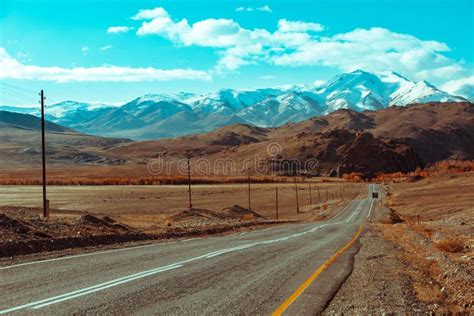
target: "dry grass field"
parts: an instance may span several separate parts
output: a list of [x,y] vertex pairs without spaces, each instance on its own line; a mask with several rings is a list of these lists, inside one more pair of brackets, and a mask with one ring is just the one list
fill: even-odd
[[[48,195],[53,216],[79,216],[85,213],[89,213],[98,216],[110,216],[120,221],[136,227],[144,227],[163,224],[169,217],[188,207],[188,187],[184,185],[156,185],[144,186],[135,185],[133,186],[48,186]],[[276,188],[278,188],[279,202],[279,219],[307,219],[314,215],[313,208],[318,207],[322,210],[324,204],[333,205],[342,203],[360,194],[363,184],[336,182],[332,183],[311,183],[312,207],[310,203],[309,183],[298,183],[298,191],[300,214],[296,213],[296,192],[294,183],[251,184],[251,209],[270,219],[275,219],[276,203]],[[248,184],[213,184],[211,185],[192,185],[192,203],[194,208],[201,208],[219,212],[223,209],[236,204],[248,208]],[[41,186],[0,186],[0,206],[19,206],[40,207],[42,202]]]
[[385,238],[393,242],[404,250],[404,260],[409,264],[409,268],[405,271],[413,281],[413,286],[418,299],[426,302],[431,310],[438,312],[474,312],[474,289],[472,285],[474,274],[474,172],[461,174],[448,174],[431,176],[419,181],[395,183],[387,186],[389,194],[387,198],[387,205],[401,222],[394,224],[379,224],[378,227]]

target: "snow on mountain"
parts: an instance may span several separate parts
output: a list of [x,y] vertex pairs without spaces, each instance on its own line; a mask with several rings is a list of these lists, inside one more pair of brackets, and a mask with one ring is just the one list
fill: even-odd
[[25,107],[7,106],[0,106],[0,110],[5,111],[17,113],[34,115],[38,115],[38,114],[40,110],[39,108]]
[[[360,70],[339,75],[327,81],[315,81],[314,84],[285,86],[265,89],[245,90],[223,89],[213,93],[197,94],[183,92],[170,94],[148,94],[133,100],[119,107],[100,104],[92,104],[68,101],[46,106],[47,118],[52,121],[84,132],[108,136],[116,136],[146,139],[176,136],[207,131],[217,126],[223,126],[232,122],[243,122],[261,126],[276,126],[291,122],[301,121],[314,116],[324,115],[342,108],[358,111],[381,109],[393,105],[403,106],[412,103],[421,103],[435,101],[465,101],[464,98],[440,90],[426,81],[414,82],[394,72],[375,74]],[[23,113],[39,114],[38,109],[6,107],[0,109]],[[463,86],[452,90],[463,91],[467,96],[469,91]]]
[[187,101],[191,103],[193,110],[200,112],[207,113],[232,114],[248,107],[251,107],[268,98],[273,98],[283,94],[282,90],[269,88],[270,89],[261,89],[245,91],[242,91],[230,89],[222,89],[215,93],[206,94],[187,99]]
[[454,80],[449,82],[442,86],[442,89],[452,95],[456,95],[461,96],[473,102],[474,102],[474,76],[471,76],[457,80]]
[[81,111],[91,111],[107,107],[113,107],[106,105],[100,104],[84,103],[72,101],[64,101],[62,102],[46,106],[47,112],[50,117],[54,117],[56,119],[60,119],[74,112]]
[[393,105],[398,105],[402,106],[412,103],[423,103],[433,101],[440,101],[444,102],[451,101],[464,101],[463,98],[450,95],[438,89],[426,81],[413,82],[394,72],[384,73],[377,75],[360,70],[337,76],[319,89],[316,93],[321,95],[327,106],[326,114],[341,108],[349,108],[357,111],[381,109]]
[[189,99],[195,96],[196,95],[192,93],[180,92],[179,93],[167,94],[147,94],[135,100],[134,101],[138,104],[146,102],[155,102],[168,101],[166,102],[174,101],[178,101],[186,103],[185,100]]

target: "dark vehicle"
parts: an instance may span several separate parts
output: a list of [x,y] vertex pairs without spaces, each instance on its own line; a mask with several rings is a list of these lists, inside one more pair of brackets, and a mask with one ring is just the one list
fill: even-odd
[[372,198],[374,199],[378,199],[379,195],[378,192],[372,192]]

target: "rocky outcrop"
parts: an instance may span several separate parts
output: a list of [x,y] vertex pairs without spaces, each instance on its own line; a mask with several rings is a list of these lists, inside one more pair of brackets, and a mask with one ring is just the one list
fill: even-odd
[[339,174],[354,172],[362,173],[366,177],[371,177],[379,173],[408,172],[413,171],[418,167],[422,167],[423,165],[421,160],[415,151],[412,146],[401,140],[375,138],[371,133],[366,132],[357,134],[354,140],[339,147],[337,151],[340,157]]

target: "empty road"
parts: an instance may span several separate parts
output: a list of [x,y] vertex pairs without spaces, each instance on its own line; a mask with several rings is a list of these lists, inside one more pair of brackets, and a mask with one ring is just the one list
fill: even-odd
[[374,185],[370,185],[367,198],[353,200],[330,221],[313,223],[292,224],[223,236],[149,244],[140,246],[72,256],[0,267],[0,314],[130,314],[242,314],[263,315],[285,313],[289,315],[314,313],[322,310],[349,272],[358,236],[363,232],[366,220],[374,213],[374,203],[371,192],[379,189]]

